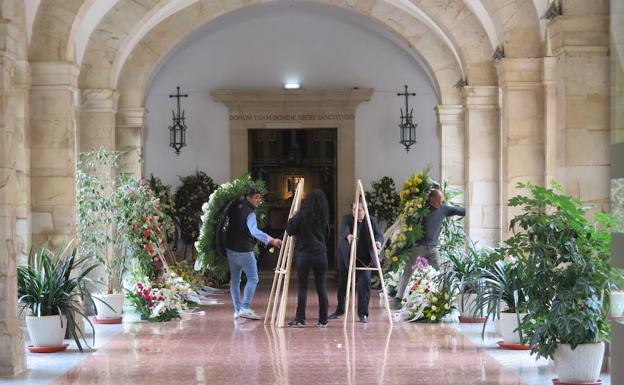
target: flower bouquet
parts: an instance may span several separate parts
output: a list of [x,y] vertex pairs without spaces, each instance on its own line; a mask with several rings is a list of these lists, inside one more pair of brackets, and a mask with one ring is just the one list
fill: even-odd
[[429,265],[426,259],[422,257],[418,257],[415,264],[415,269],[408,287],[410,290],[402,310],[407,313],[406,319],[409,321],[428,322],[432,323],[441,321],[453,311],[454,307],[455,295],[452,290],[452,286],[448,284],[446,280],[441,279],[438,271]]
[[173,275],[167,275],[164,282],[160,284],[151,282],[146,277],[127,291],[127,297],[131,303],[140,314],[142,319],[152,322],[164,322],[179,318],[182,312],[188,309],[184,297],[192,292],[189,285],[180,278]]
[[394,181],[391,177],[383,176],[380,180],[372,182],[372,191],[368,191],[365,193],[367,202],[369,206],[369,210],[372,215],[376,216],[378,220],[388,225],[392,224],[396,219],[399,213],[400,202],[400,198],[396,191],[396,186]]
[[412,256],[412,246],[423,236],[424,232],[422,224],[422,218],[428,214],[429,210],[426,205],[428,195],[432,187],[432,181],[428,171],[421,171],[408,179],[404,182],[400,194],[400,213],[398,219],[396,230],[392,234],[390,238],[390,245],[386,252],[388,266],[390,270],[399,271]]

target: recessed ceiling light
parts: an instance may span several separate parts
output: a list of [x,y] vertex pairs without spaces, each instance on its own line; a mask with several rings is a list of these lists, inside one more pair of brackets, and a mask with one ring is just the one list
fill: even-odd
[[300,83],[296,82],[293,82],[289,83],[285,83],[284,86],[285,89],[293,90],[294,89],[300,89],[301,87]]

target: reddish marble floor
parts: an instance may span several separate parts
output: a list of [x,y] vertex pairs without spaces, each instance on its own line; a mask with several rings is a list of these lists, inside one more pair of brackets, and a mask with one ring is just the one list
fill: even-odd
[[[317,329],[317,299],[312,289],[308,303],[308,327],[301,329],[277,329],[264,326],[262,321],[234,321],[228,297],[223,299],[229,304],[206,307],[206,316],[188,315],[183,320],[157,324],[145,323],[128,324],[121,333],[55,381],[55,385],[68,384],[354,384],[493,384],[516,385],[525,384],[516,375],[502,367],[483,350],[479,349],[452,326],[403,323],[390,327],[375,296],[371,302],[371,315],[369,324],[356,323],[344,330],[341,322],[331,321],[327,329]],[[265,309],[270,282],[264,281],[253,304],[257,312]],[[331,307],[335,302],[335,292],[330,292]],[[291,308],[296,302],[292,295]],[[295,311],[289,309],[289,317]]]

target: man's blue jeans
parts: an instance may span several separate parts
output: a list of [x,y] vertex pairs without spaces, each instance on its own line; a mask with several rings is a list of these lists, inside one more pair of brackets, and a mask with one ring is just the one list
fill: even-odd
[[[226,249],[229,265],[231,277],[230,284],[230,290],[235,311],[239,311],[242,309],[249,309],[255,293],[256,287],[259,281],[256,258],[253,252],[239,252],[228,249]],[[247,279],[243,292],[243,299],[241,303],[240,292],[241,272],[245,272]]]

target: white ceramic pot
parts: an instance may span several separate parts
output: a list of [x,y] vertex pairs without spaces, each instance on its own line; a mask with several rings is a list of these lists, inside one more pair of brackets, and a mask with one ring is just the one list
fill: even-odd
[[624,291],[615,291],[610,293],[611,313],[611,317],[624,317]]
[[[110,319],[122,317],[124,298],[124,293],[117,293],[115,294],[93,294],[95,306],[96,306],[97,316],[98,319]],[[103,300],[106,304],[102,303]],[[108,304],[109,306],[105,305]]]
[[[500,324],[500,332],[502,336],[505,343],[510,344],[521,344],[519,332],[516,329],[518,328],[518,316],[514,313],[507,313],[501,312],[499,326]],[[519,318],[522,320],[526,315],[526,313],[520,313]]]
[[599,343],[583,344],[577,346],[573,351],[570,345],[564,344],[560,344],[556,350],[553,357],[557,374],[560,382],[571,383],[594,383],[598,380],[602,366],[605,347],[603,342]]
[[485,312],[481,308],[481,311],[475,313],[475,309],[477,294],[468,293],[470,294],[459,294],[457,297],[457,307],[460,312],[462,317],[475,318],[479,318],[484,317]]
[[30,339],[32,345],[37,347],[52,346],[61,346],[63,343],[65,334],[67,327],[67,322],[65,316],[56,315],[39,317],[35,316],[26,316],[26,323]]

